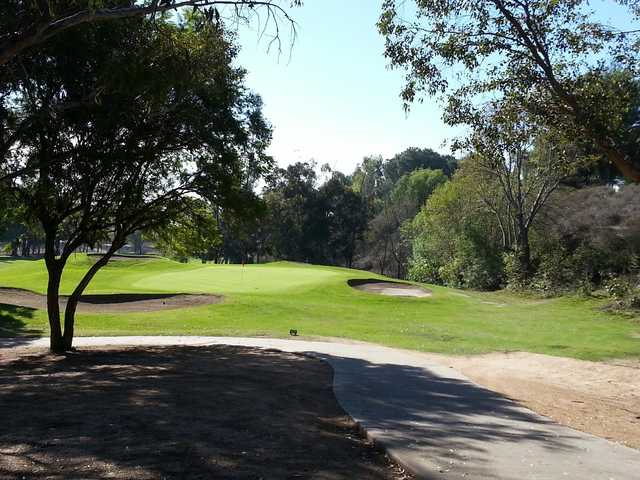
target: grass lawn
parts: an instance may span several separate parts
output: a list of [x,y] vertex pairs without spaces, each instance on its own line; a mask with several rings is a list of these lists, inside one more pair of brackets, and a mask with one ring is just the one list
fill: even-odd
[[[487,293],[460,291],[431,285],[434,295],[429,298],[404,298],[380,296],[352,289],[346,284],[347,279],[375,277],[372,273],[341,268],[303,265],[284,262],[249,266],[182,264],[163,259],[114,261],[101,271],[90,285],[87,293],[126,293],[143,292],[218,293],[226,296],[223,304],[161,312],[116,314],[78,314],[76,335],[159,335],[286,336],[292,327],[304,336],[342,337],[415,350],[455,354],[468,354],[498,351],[525,351],[594,360],[609,358],[640,357],[640,319],[612,315],[599,310],[603,300],[568,297],[552,299],[532,299],[503,292]],[[0,260],[0,286],[23,288],[42,293],[46,291],[46,273],[42,261],[16,260]],[[28,333],[49,334],[44,311],[9,306],[0,304],[0,336],[13,336]],[[69,293],[91,260],[79,254],[66,268],[61,293]]]

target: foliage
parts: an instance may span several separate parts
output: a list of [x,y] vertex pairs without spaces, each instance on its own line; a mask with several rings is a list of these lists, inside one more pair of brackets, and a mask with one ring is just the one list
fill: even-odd
[[449,178],[457,167],[456,159],[449,155],[442,155],[430,149],[422,149],[413,147],[406,150],[386,160],[379,156],[365,157],[362,163],[357,166],[351,177],[353,189],[367,199],[372,205],[375,213],[380,211],[384,202],[391,193],[401,178],[417,170],[439,170]]
[[[521,106],[538,124],[559,129],[569,140],[584,139],[618,168],[622,174],[636,181],[640,180],[637,134],[623,126],[638,108],[637,86],[640,58],[636,44],[639,31],[625,32],[594,20],[587,0],[540,1],[536,0],[494,0],[482,2],[415,0],[413,10],[399,0],[384,0],[378,27],[386,42],[385,54],[393,67],[404,68],[407,73],[402,96],[406,106],[424,94],[441,96],[445,103],[444,119],[450,124],[472,124],[485,101],[506,100]],[[611,74],[609,58],[623,72]],[[451,81],[450,72],[455,72],[456,82]]]
[[335,264],[343,263],[348,269],[352,266],[358,243],[362,240],[367,227],[368,213],[366,203],[363,198],[351,189],[345,176],[339,173],[335,173],[328,181],[320,187],[319,194],[324,204],[325,218],[328,236],[327,245],[329,254]]
[[[0,7],[0,31],[7,32],[0,41],[0,65],[4,65],[29,50],[37,47],[71,28],[77,28],[87,24],[148,16],[154,19],[165,17],[170,11],[183,11],[189,7],[202,12],[202,19],[217,26],[225,24],[232,26],[240,21],[248,23],[263,13],[267,16],[267,25],[261,25],[263,32],[268,24],[273,24],[274,35],[271,43],[280,46],[280,23],[284,20],[290,27],[295,38],[295,25],[288,13],[278,0],[253,1],[249,0],[228,1],[212,0],[144,0],[140,1],[126,0],[6,0]],[[291,0],[290,6],[301,6],[302,0]]]
[[456,161],[454,157],[449,155],[442,155],[430,149],[408,148],[408,149],[396,155],[382,164],[382,169],[385,180],[388,184],[395,185],[400,179],[400,178],[417,170],[439,170],[448,177],[452,175],[457,167]]
[[[533,233],[533,249],[539,253],[538,277],[534,283],[535,288],[555,292],[571,290],[592,290],[612,276],[621,277],[638,274],[634,266],[640,246],[640,225],[637,214],[640,207],[637,185],[624,185],[619,187],[596,186],[577,189],[563,188],[554,194],[546,208],[542,211],[540,223]],[[551,269],[547,257],[556,257],[563,273],[545,273]]]
[[[408,225],[435,188],[447,179],[446,172],[453,172],[457,166],[453,157],[441,155],[429,149],[411,148],[387,160],[367,158],[362,165],[357,167],[353,175],[354,182],[369,186],[366,191],[370,193],[367,199],[372,214],[365,240],[362,246],[358,264],[369,269],[403,278],[406,274],[408,259],[411,253],[411,244],[408,231]],[[445,172],[434,167],[444,167]]]
[[604,285],[606,291],[613,301],[613,302],[606,306],[606,309],[617,312],[627,312],[640,310],[640,278],[611,276],[605,280]]
[[358,243],[362,238],[368,219],[367,203],[365,199],[353,190],[348,178],[339,172],[333,172],[330,178],[323,184],[318,187],[315,165],[311,163],[299,163],[278,170],[271,178],[264,195],[268,213],[265,230],[271,252],[276,258],[317,263],[326,263],[351,266]]
[[617,277],[612,276],[604,282],[604,287],[607,292],[613,299],[618,301],[622,300],[632,291],[632,287],[630,283],[623,278]]
[[502,279],[502,263],[497,228],[491,214],[483,209],[472,170],[464,162],[451,181],[439,187],[430,197],[412,224],[413,255],[410,262],[409,278],[418,281],[426,281],[458,287],[489,289],[498,287]]
[[197,199],[187,199],[188,208],[181,212],[166,225],[162,226],[154,235],[155,247],[165,256],[176,259],[182,262],[187,262],[191,257],[199,258],[204,262],[211,259],[211,251],[221,242],[219,227],[213,211],[204,201]]
[[[468,138],[460,143],[460,147],[472,152],[468,167],[473,169],[481,186],[480,196],[486,208],[495,215],[502,234],[502,243],[505,251],[514,252],[520,265],[511,271],[512,275],[519,273],[524,276],[516,281],[519,285],[528,283],[533,273],[530,242],[530,232],[538,218],[540,211],[564,178],[574,172],[581,160],[575,150],[557,138],[555,130],[547,130],[532,123],[530,117],[518,107],[506,102],[494,102],[478,121]],[[486,183],[493,183],[497,188],[485,188]]]
[[423,169],[416,169],[402,176],[395,184],[390,196],[390,199],[393,203],[406,205],[417,210],[429,197],[438,186],[444,183],[447,179],[443,171],[439,170]]

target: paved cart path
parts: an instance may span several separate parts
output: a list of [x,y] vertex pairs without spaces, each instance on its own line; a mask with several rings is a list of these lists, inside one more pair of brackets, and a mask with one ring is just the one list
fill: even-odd
[[[472,382],[456,371],[437,364],[419,353],[366,344],[256,338],[147,336],[143,337],[79,337],[74,341],[77,346],[132,345],[210,345],[221,344],[278,349],[289,352],[304,352],[323,359],[331,364],[335,372],[334,388],[337,399],[343,407],[363,428],[371,438],[386,448],[393,458],[423,479],[557,480],[561,479],[594,480],[640,480],[640,452],[560,425]],[[47,346],[48,339],[0,339],[0,347],[21,346]]]

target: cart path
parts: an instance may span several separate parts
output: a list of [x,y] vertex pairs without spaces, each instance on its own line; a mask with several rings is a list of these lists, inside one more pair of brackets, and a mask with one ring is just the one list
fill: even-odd
[[[261,338],[132,336],[128,337],[79,337],[75,339],[76,346],[133,345],[212,345],[219,344],[268,348],[314,355],[328,362],[334,369],[334,390],[339,403],[361,426],[371,438],[384,447],[392,458],[423,479],[550,480],[566,479],[587,480],[637,480],[640,469],[640,451],[562,426],[472,382],[453,369],[444,367],[421,353],[359,343],[339,343]],[[46,348],[49,339],[0,339],[0,347],[21,346]]]

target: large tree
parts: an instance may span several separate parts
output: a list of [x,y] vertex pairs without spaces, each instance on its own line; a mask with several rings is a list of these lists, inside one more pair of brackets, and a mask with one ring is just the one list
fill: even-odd
[[318,190],[318,182],[314,163],[307,163],[299,162],[284,169],[278,169],[271,178],[265,191],[264,198],[268,209],[269,215],[266,221],[271,232],[269,236],[272,246],[273,253],[278,257],[289,260],[313,263],[325,263],[327,258],[326,251],[326,245],[328,237],[328,227],[325,221],[324,208]]
[[[294,28],[295,24],[285,8],[278,0],[87,0],[4,0],[0,8],[0,67],[6,64],[29,49],[40,45],[71,28],[85,24],[103,22],[140,16],[158,16],[170,11],[177,11],[187,8],[197,8],[204,11],[209,21],[233,23],[243,20],[248,22],[262,12],[266,21],[272,22],[275,30],[272,41],[279,42],[280,20],[284,20],[288,26]],[[301,5],[302,0],[291,0],[290,5]]]
[[[177,20],[195,10],[200,13],[200,20],[210,26],[234,28],[243,23],[260,25],[261,38],[266,38],[269,49],[273,47],[280,51],[282,47],[284,28],[290,29],[288,43],[292,46],[296,36],[296,25],[286,8],[301,5],[301,0],[70,0],[7,0],[0,3],[0,97],[11,95],[11,84],[23,74],[22,57],[38,51],[61,34],[87,24],[102,24],[113,21],[124,21],[131,18],[146,18],[159,21],[152,24],[161,24],[172,13]],[[7,166],[9,152],[29,131],[31,120],[14,116],[10,110],[0,110],[0,182],[10,180],[32,168],[30,164],[24,165],[20,171]],[[58,102],[49,107],[48,115],[57,115],[62,111],[77,107],[78,103],[89,104],[98,100],[100,91],[86,91],[84,97],[74,99],[73,103]]]
[[[20,58],[20,74],[12,81],[1,106],[10,118],[22,118],[22,122],[5,122],[6,129],[25,129],[4,168],[16,172],[8,188],[26,208],[28,216],[39,221],[45,233],[45,261],[48,272],[47,302],[52,350],[60,352],[72,348],[76,306],[83,292],[95,274],[135,231],[161,227],[191,206],[194,195],[226,208],[241,208],[248,199],[248,183],[264,172],[271,160],[263,154],[270,138],[270,129],[261,116],[261,101],[243,86],[244,71],[233,66],[236,51],[219,26],[201,24],[197,14],[184,24],[153,22],[142,17],[73,29],[55,37],[46,46]],[[95,245],[98,241],[111,244],[106,253],[93,264],[72,292],[65,307],[64,331],[60,321],[59,291],[62,274],[70,254],[83,245]]]
[[[640,67],[640,55],[637,45],[639,30],[625,32],[598,21],[590,11],[588,0],[414,0],[415,10],[399,0],[385,0],[378,30],[386,37],[386,55],[393,66],[407,69],[406,83],[402,96],[407,106],[424,93],[441,96],[446,103],[445,120],[452,125],[470,123],[484,101],[510,98],[525,107],[529,114],[537,117],[536,122],[558,127],[571,139],[584,138],[631,180],[640,181],[640,145],[629,138],[637,138],[637,130],[629,127],[637,124],[637,98],[633,98]],[[638,2],[619,0],[620,4],[627,5],[637,17]],[[612,79],[611,70],[622,70],[624,74]]]
[[475,172],[478,195],[485,207],[495,216],[501,232],[503,249],[515,253],[522,282],[527,283],[533,272],[530,243],[530,232],[541,210],[563,179],[574,173],[582,160],[574,146],[560,141],[556,130],[548,130],[532,124],[530,117],[516,106],[501,102],[486,111],[481,122],[476,125],[468,138],[458,146],[470,152],[468,169]]
[[395,184],[390,194],[384,199],[382,208],[373,218],[370,223],[367,235],[367,241],[365,246],[367,261],[382,274],[387,272],[400,278],[405,276],[408,261],[411,254],[411,245],[403,231],[404,226],[412,220],[436,188],[447,180],[447,176],[440,170],[419,169],[402,176]]
[[163,256],[175,259],[182,262],[186,262],[191,258],[200,258],[203,264],[212,259],[217,248],[221,243],[221,233],[214,209],[204,201],[197,198],[185,199],[185,208],[167,223],[160,226],[151,235],[155,242],[155,247]]
[[353,190],[346,177],[342,173],[333,172],[332,177],[319,188],[319,196],[322,203],[328,236],[327,240],[328,256],[334,264],[344,264],[348,269],[352,267],[357,246],[362,239],[367,228],[368,214],[367,204],[364,198]]

